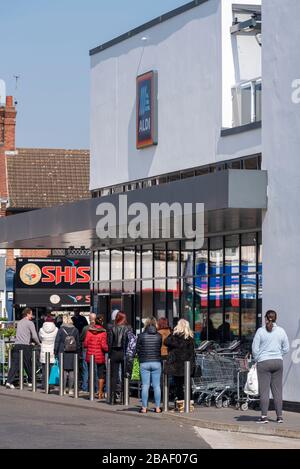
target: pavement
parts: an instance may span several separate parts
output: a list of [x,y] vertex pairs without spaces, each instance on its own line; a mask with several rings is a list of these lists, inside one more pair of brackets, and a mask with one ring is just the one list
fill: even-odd
[[[274,411],[269,413],[269,423],[266,425],[257,424],[256,421],[260,415],[258,411],[253,410],[243,411],[231,408],[199,407],[196,406],[194,411],[190,414],[174,412],[171,407],[170,412],[165,412],[161,414],[160,418],[171,420],[199,428],[210,430],[215,430],[225,432],[232,432],[256,435],[264,435],[287,438],[300,439],[300,414],[292,412],[284,412],[284,424],[277,424]],[[17,389],[11,390],[1,386],[0,389],[0,396],[33,400],[64,406],[75,407],[83,409],[89,408],[97,411],[127,415],[137,414],[141,404],[139,400],[131,397],[129,406],[117,405],[112,406],[103,401],[90,401],[88,395],[84,396],[80,395],[79,400],[69,396],[60,397],[57,390],[52,391],[48,396],[40,390],[35,393],[25,387],[23,391]],[[158,416],[151,412],[147,412],[147,418],[157,418]]]

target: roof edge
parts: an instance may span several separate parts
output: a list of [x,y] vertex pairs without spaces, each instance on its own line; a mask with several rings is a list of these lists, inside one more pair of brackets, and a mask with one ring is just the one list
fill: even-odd
[[113,39],[94,48],[89,51],[89,55],[92,56],[101,52],[136,35],[142,32],[166,21],[181,14],[201,5],[211,0],[193,0],[193,1],[183,5],[160,16],[153,19],[148,22],[141,25]]

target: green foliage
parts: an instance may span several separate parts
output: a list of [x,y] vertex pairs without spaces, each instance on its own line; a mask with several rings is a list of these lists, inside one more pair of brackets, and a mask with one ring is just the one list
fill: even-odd
[[16,329],[12,327],[5,329],[1,329],[0,332],[0,337],[1,339],[6,338],[10,339],[11,338],[16,336]]
[[4,322],[8,321],[8,318],[4,317],[0,317],[0,322]]

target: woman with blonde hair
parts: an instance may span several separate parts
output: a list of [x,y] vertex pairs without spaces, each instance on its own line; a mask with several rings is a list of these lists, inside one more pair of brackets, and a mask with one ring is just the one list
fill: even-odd
[[78,329],[74,325],[71,317],[69,313],[63,315],[63,322],[56,336],[54,350],[55,356],[59,358],[61,353],[65,354],[64,355],[64,389],[65,394],[67,393],[66,388],[68,381],[69,393],[70,396],[74,396],[74,357],[75,353],[79,353],[80,346],[79,335]]
[[175,404],[176,406],[176,401],[183,400],[184,396],[184,391],[183,387],[184,383],[184,364],[187,360],[191,362],[191,370],[193,370],[195,366],[194,337],[193,331],[191,330],[189,322],[184,319],[180,319],[172,334],[167,337],[164,342],[168,349],[168,357],[166,363],[166,374],[174,376],[175,396]]

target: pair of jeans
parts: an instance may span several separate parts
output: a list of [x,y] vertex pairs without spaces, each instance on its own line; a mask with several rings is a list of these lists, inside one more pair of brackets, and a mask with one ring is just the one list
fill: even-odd
[[142,384],[142,406],[147,409],[148,404],[150,383],[154,390],[154,394],[155,404],[156,408],[160,407],[161,401],[161,386],[160,382],[162,367],[161,362],[144,362],[140,363],[140,367]]
[[86,392],[89,390],[89,386],[88,382],[89,378],[89,370],[88,366],[89,366],[86,361],[86,350],[84,350],[82,354],[82,391]]

